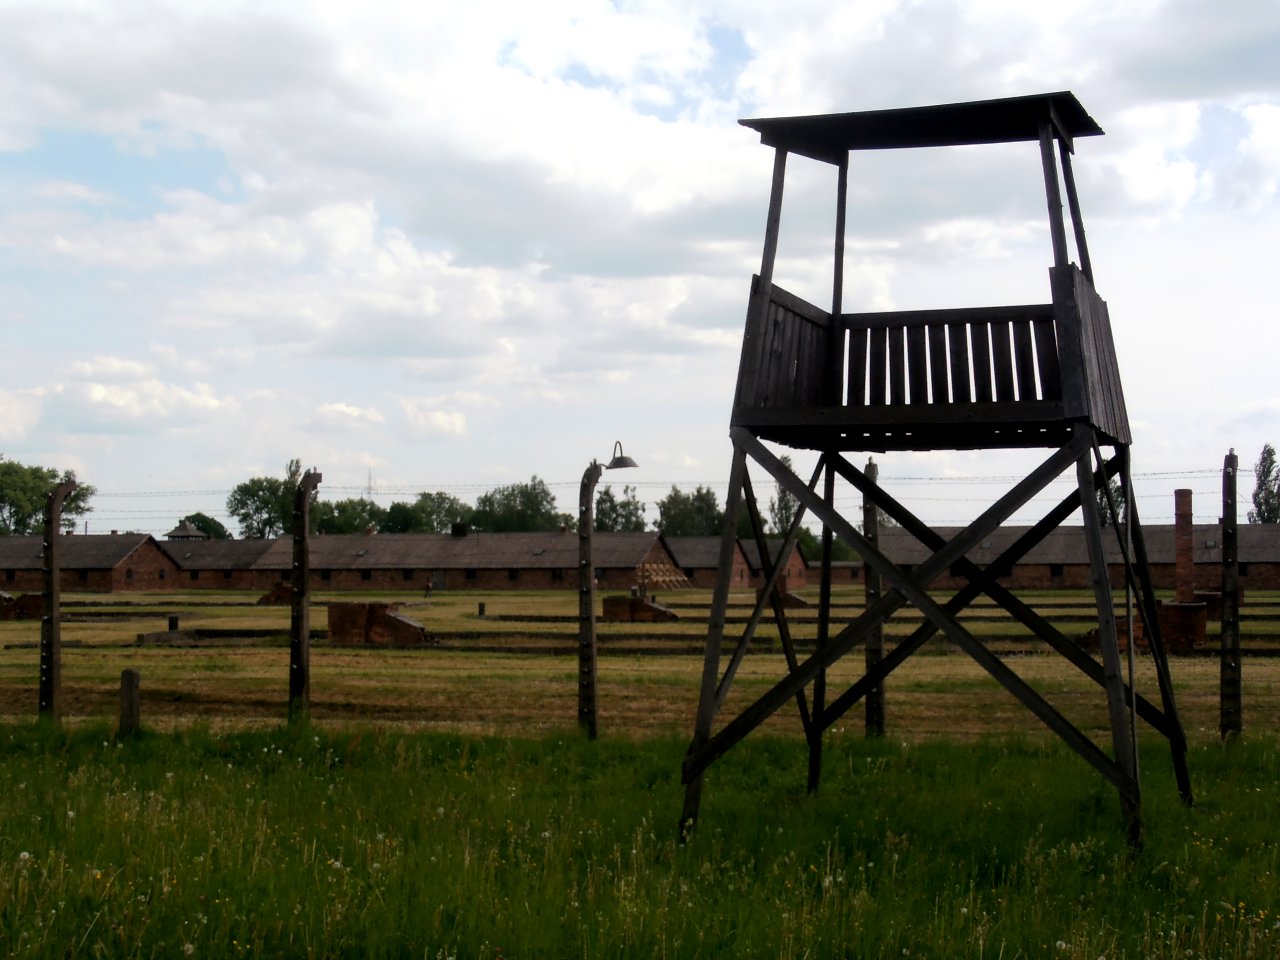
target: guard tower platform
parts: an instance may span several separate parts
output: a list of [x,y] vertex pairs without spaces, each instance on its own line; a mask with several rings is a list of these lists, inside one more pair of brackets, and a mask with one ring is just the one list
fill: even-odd
[[[810,790],[819,783],[823,731],[866,697],[869,727],[884,679],[934,633],[953,641],[1117,787],[1133,838],[1140,829],[1135,719],[1142,718],[1169,740],[1181,795],[1191,802],[1183,732],[1177,715],[1130,475],[1130,430],[1106,304],[1096,291],[1071,161],[1076,140],[1104,132],[1070,92],[904,109],[739,121],[775,151],[761,270],[752,280],[729,434],[734,445],[720,571],[712,606],[698,717],[684,769],[686,829],[697,817],[704,774],[714,761],[785,704],[796,702],[810,750]],[[849,158],[855,152],[1018,142],[1030,143],[1043,171],[1052,257],[1045,303],[851,314],[842,310]],[[844,455],[850,452],[919,451],[1048,447],[1048,457],[960,533],[946,541],[878,484],[874,469],[861,470]],[[1097,683],[1104,695],[1112,734],[1111,751],[1099,747],[958,621],[958,612],[985,594]],[[1081,517],[1091,557],[1102,663],[1054,628],[998,582],[998,578],[1050,532],[1077,513]],[[832,165],[836,173],[836,223],[830,304],[818,307],[774,283],[787,159],[791,153]],[[801,507],[744,632],[722,663],[731,553],[738,513],[745,508],[760,544],[766,534],[749,474],[753,464],[795,496]],[[824,536],[816,651],[802,661],[775,587],[805,513],[821,521]],[[1125,585],[1136,594],[1161,690],[1158,704],[1142,696],[1123,678],[1112,592],[1101,538],[1124,530]],[[718,727],[736,672],[762,618],[771,611],[781,636],[786,672],[772,689]],[[967,553],[1062,474],[1074,467],[1077,487],[998,560],[980,567]],[[831,605],[831,540],[836,536],[854,548],[868,570],[866,608],[851,623],[839,628]],[[876,510],[891,518],[934,551],[929,561],[909,569],[896,567],[877,549]],[[826,669],[861,644],[867,648],[865,676],[828,700]],[[926,616],[925,626],[885,654],[882,625],[894,611],[909,604]],[[818,467],[805,483],[765,442],[820,452]],[[839,514],[834,493],[838,480],[862,492],[868,511],[858,523]],[[932,595],[929,584],[947,571],[968,577],[968,585],[947,600]],[[1112,477],[1119,480],[1120,503],[1111,494]]]

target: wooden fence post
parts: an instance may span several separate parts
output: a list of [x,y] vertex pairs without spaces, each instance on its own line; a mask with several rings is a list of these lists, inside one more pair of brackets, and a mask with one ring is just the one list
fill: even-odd
[[311,498],[322,479],[322,474],[310,469],[302,477],[295,493],[293,516],[293,556],[291,586],[291,612],[288,723],[306,723],[309,719],[310,693],[310,670],[309,545],[309,507]]
[[140,728],[140,672],[134,669],[124,669],[121,674],[120,697],[120,718],[117,739],[123,739],[133,736]]
[[1237,535],[1237,505],[1236,501],[1238,461],[1232,448],[1224,460],[1222,496],[1223,500],[1221,524],[1222,602],[1220,649],[1220,734],[1225,740],[1242,732],[1242,688],[1239,615],[1238,554]]
[[77,484],[73,479],[58,484],[47,496],[43,528],[43,593],[40,650],[40,666],[38,712],[41,719],[58,723],[61,718],[61,644],[60,621],[60,565],[58,559],[59,538],[61,534],[61,511],[64,500],[75,491]]

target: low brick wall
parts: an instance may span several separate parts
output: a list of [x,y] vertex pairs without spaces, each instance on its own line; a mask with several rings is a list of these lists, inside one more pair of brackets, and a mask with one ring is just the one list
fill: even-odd
[[428,635],[422,625],[397,612],[400,605],[387,603],[334,603],[328,605],[328,642],[336,646],[366,646],[409,647],[437,644],[438,640]]
[[39,593],[29,593],[10,597],[0,601],[0,620],[40,620],[43,614],[43,595]]
[[604,598],[602,620],[613,622],[641,622],[648,623],[673,621],[679,619],[678,615],[672,610],[646,598],[626,596],[608,596]]

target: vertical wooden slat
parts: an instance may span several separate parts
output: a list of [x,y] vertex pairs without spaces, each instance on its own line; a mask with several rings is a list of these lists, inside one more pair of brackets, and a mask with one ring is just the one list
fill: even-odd
[[890,404],[896,406],[905,404],[906,385],[905,378],[904,334],[902,327],[895,326],[888,330],[889,400]]
[[771,301],[765,306],[765,319],[760,348],[761,363],[760,382],[757,403],[762,406],[776,406],[778,369],[777,354],[779,347],[778,306]]
[[966,325],[961,322],[947,325],[947,333],[951,375],[952,400],[956,403],[969,403],[971,399],[968,339],[968,331]]
[[826,359],[825,351],[819,348],[823,338],[818,335],[826,332],[814,324],[797,318],[798,324],[796,378],[793,404],[797,406],[813,406],[821,404],[823,400],[823,387],[828,379],[823,366]]
[[866,372],[869,332],[865,327],[855,326],[850,328],[848,338],[848,395],[847,402],[851,407],[860,408],[866,405]]
[[992,386],[991,369],[990,328],[989,323],[973,323],[971,328],[972,364],[974,379],[974,398],[976,402],[988,403],[993,401],[994,397]]
[[927,377],[928,373],[926,357],[926,329],[920,325],[914,325],[907,328],[906,333],[908,386],[909,390],[909,402],[913,404],[924,404],[928,402],[927,389]]
[[1036,400],[1035,362],[1032,349],[1032,336],[1029,320],[1020,319],[1012,322],[1014,360],[1019,400]]
[[1047,317],[1032,321],[1032,325],[1042,398],[1048,400],[1061,400],[1061,379],[1057,347],[1052,319]]
[[881,327],[870,329],[869,396],[869,406],[884,406],[887,401],[887,331]]
[[780,406],[794,406],[797,394],[797,384],[801,354],[800,347],[803,336],[803,327],[809,326],[789,310],[779,307],[778,315],[782,339],[779,360],[779,381],[777,394]]
[[945,404],[949,403],[946,334],[945,327],[940,325],[931,325],[927,328],[928,334],[930,370],[930,379],[932,390],[932,403],[937,404]]
[[994,371],[995,402],[1010,402],[1015,399],[1013,366],[1009,335],[1009,321],[996,321],[991,324],[992,348],[992,355]]
[[788,320],[791,325],[791,336],[794,343],[794,373],[789,406],[809,406],[814,402],[809,395],[809,390],[814,379],[821,380],[821,376],[814,377],[811,365],[813,359],[809,348],[811,332],[814,328],[812,324],[793,314],[788,314]]

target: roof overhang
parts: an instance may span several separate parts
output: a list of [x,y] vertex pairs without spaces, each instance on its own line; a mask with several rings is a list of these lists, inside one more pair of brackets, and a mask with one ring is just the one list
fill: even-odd
[[1047,122],[1070,149],[1075,137],[1103,135],[1103,131],[1071,92],[1062,91],[1021,97],[896,109],[779,118],[741,119],[739,123],[760,133],[761,143],[829,163],[842,163],[850,151],[967,145],[1038,140],[1042,124]]

